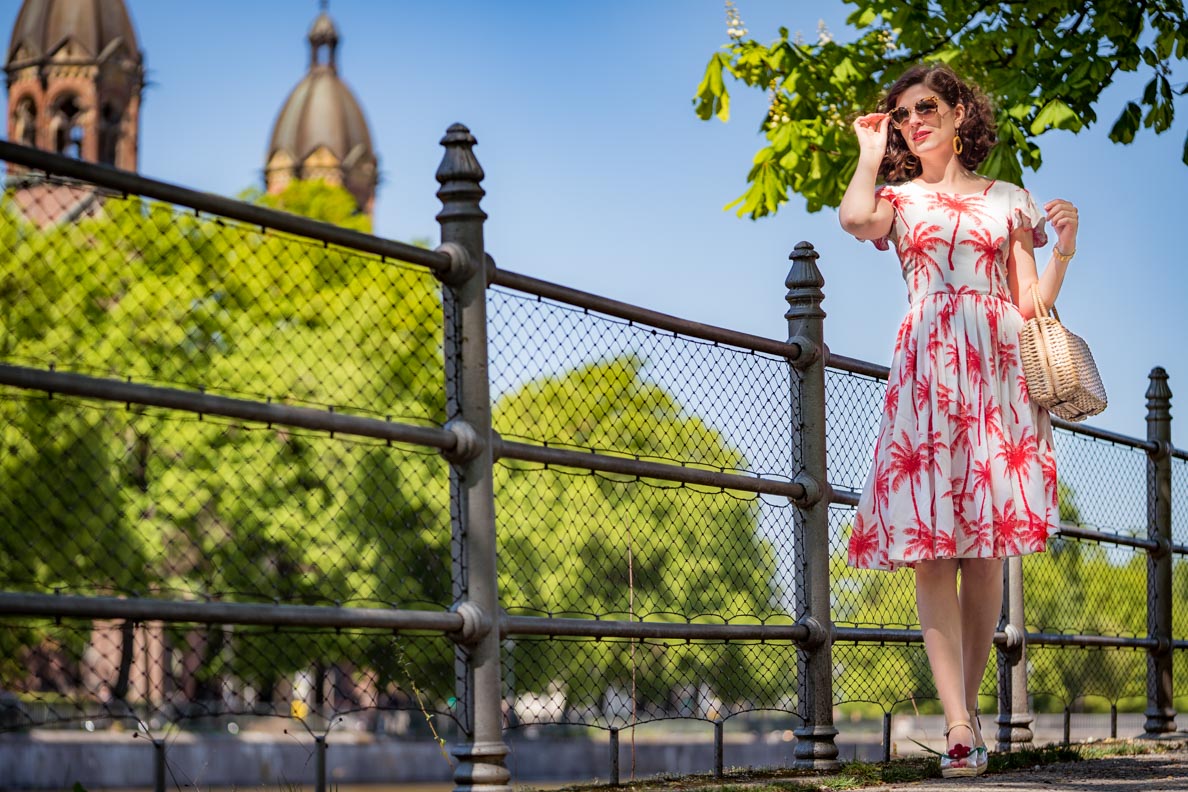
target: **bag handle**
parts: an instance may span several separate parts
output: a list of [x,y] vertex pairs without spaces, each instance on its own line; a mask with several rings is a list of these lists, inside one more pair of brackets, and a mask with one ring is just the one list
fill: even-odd
[[1046,317],[1050,314],[1059,322],[1059,318],[1054,305],[1049,309],[1044,303],[1039,290],[1038,282],[1034,282],[1031,287],[1031,293],[1033,302],[1034,314],[1035,318]]

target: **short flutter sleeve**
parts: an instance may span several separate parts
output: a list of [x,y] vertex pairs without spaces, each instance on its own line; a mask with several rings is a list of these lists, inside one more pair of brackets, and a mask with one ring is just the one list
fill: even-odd
[[1016,187],[1012,196],[1011,207],[1010,227],[1012,231],[1019,229],[1029,229],[1032,234],[1033,247],[1038,248],[1047,244],[1048,240],[1044,227],[1046,222],[1046,216],[1041,213],[1031,195],[1028,191],[1020,187]]
[[890,249],[892,244],[898,241],[897,225],[899,214],[899,194],[894,185],[883,184],[876,188],[875,193],[876,202],[881,199],[885,199],[892,205],[894,212],[891,228],[887,235],[871,240],[878,250],[885,251]]

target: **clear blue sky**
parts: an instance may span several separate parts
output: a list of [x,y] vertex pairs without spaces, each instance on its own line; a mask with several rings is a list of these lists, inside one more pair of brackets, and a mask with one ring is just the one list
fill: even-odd
[[[384,178],[376,205],[376,232],[398,239],[436,238],[438,140],[449,123],[462,120],[476,134],[485,174],[488,248],[503,267],[698,320],[772,337],[785,337],[783,294],[788,252],[802,239],[817,246],[826,280],[827,338],[835,352],[885,363],[907,301],[894,256],[843,235],[832,210],[810,215],[796,199],[775,217],[754,223],[721,210],[739,193],[754,150],[765,97],[740,89],[734,93],[734,119],[727,125],[698,121],[689,102],[709,56],[727,39],[721,0],[652,0],[637,2],[331,0],[329,11],[341,30],[340,72],[366,109]],[[1188,107],[1179,102],[1180,117],[1169,135],[1141,134],[1134,146],[1111,145],[1105,135],[1122,102],[1142,92],[1133,78],[1106,94],[1100,124],[1077,136],[1059,132],[1042,137],[1045,165],[1025,181],[1040,202],[1059,195],[1080,205],[1082,221],[1079,249],[1059,304],[1064,320],[1091,343],[1110,392],[1111,407],[1094,425],[1143,436],[1145,379],[1152,365],[1165,365],[1172,379],[1177,446],[1188,448],[1188,276],[1184,250],[1188,169],[1180,163]],[[257,185],[272,124],[285,97],[307,69],[306,33],[319,8],[314,0],[128,0],[149,73],[141,124],[141,171],[149,176],[227,195]],[[813,39],[820,18],[843,40],[848,7],[838,1],[737,0],[750,34],[768,41],[782,24]],[[0,27],[10,31],[19,0],[0,0]]]

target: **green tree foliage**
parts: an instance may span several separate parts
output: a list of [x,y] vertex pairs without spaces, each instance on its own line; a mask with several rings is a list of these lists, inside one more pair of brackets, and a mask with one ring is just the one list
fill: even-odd
[[[773,547],[758,534],[758,502],[656,482],[653,486],[630,477],[593,475],[580,471],[541,471],[535,466],[510,462],[497,468],[497,502],[500,510],[501,598],[508,610],[666,621],[702,617],[714,621],[761,618],[780,613],[775,600],[775,557]],[[542,438],[582,448],[608,449],[645,458],[678,458],[691,465],[746,467],[743,458],[719,432],[686,411],[671,395],[644,377],[644,359],[628,356],[586,364],[557,376],[531,382],[499,401],[494,412],[495,426],[503,435]],[[524,689],[544,692],[554,681],[571,694],[588,689],[597,675],[604,685],[630,689],[634,664],[636,685],[645,700],[667,702],[675,684],[708,682],[725,701],[772,700],[794,680],[795,653],[778,648],[779,658],[764,657],[762,666],[740,647],[632,645],[628,642],[598,642],[553,665],[533,661],[541,649],[531,641],[519,641],[515,661],[517,683]]]
[[[822,28],[816,43],[805,43],[781,27],[778,38],[767,45],[747,37],[732,4],[728,4],[730,43],[711,57],[694,101],[699,118],[729,120],[728,77],[769,94],[770,102],[760,128],[767,142],[755,155],[745,193],[727,207],[754,219],[775,213],[793,192],[803,197],[810,212],[838,204],[857,163],[858,149],[849,123],[858,116],[874,110],[884,88],[914,62],[947,62],[960,74],[980,85],[995,102],[1000,142],[980,169],[985,175],[1021,183],[1023,168],[1038,169],[1043,159],[1037,139],[1050,129],[1079,130],[1098,122],[1098,112],[1117,113],[1117,108],[1101,106],[1100,96],[1121,72],[1139,72],[1149,78],[1141,95],[1125,103],[1109,131],[1111,141],[1131,144],[1142,127],[1161,134],[1172,127],[1176,96],[1184,96],[1188,83],[1174,83],[1172,68],[1188,58],[1188,16],[1181,0],[1037,0],[1030,2],[955,0],[846,0],[856,8],[847,20],[857,34],[852,42],[841,44]],[[1183,159],[1188,165],[1188,140]]]
[[[328,439],[322,436],[118,405],[57,399],[6,389],[0,402],[4,448],[0,504],[3,585],[9,589],[319,603],[448,604],[448,541],[444,462],[373,444]],[[318,244],[177,212],[171,206],[111,198],[96,215],[38,229],[6,200],[0,219],[6,253],[0,259],[0,349],[6,362],[383,416],[441,424],[439,285],[429,273]],[[257,640],[245,631],[238,644],[238,675],[262,689],[310,660],[267,635]],[[297,181],[280,195],[260,200],[366,231],[345,190]],[[326,638],[322,655],[332,663],[347,653],[347,639]],[[218,665],[219,641],[209,640],[203,667]],[[39,642],[37,633],[20,638],[24,646]]]
[[280,193],[268,194],[254,189],[241,192],[240,199],[285,211],[305,217],[366,233],[372,232],[370,218],[359,211],[355,198],[345,189],[332,186],[320,180],[298,180],[290,183]]
[[[1,389],[0,588],[241,601],[443,608],[451,605],[448,465],[437,453],[208,417]],[[304,406],[323,407],[433,426],[444,423],[440,284],[431,274],[411,267],[134,199],[108,198],[96,215],[42,229],[29,223],[10,200],[0,206],[0,359],[10,363]],[[757,535],[757,503],[683,488],[654,488],[590,476],[542,481],[533,470],[500,466],[502,583],[517,605],[594,614],[625,614],[629,609],[621,530],[630,525],[637,547],[634,613],[677,619],[676,613],[766,616],[773,610],[774,553]],[[649,456],[675,452],[694,463],[743,464],[723,437],[643,376],[643,360],[622,357],[528,383],[495,406],[501,432],[557,438]],[[213,695],[233,676],[265,694],[298,671],[335,665],[369,668],[382,686],[406,683],[408,671],[392,652],[392,638],[177,626],[170,634],[195,672],[190,695]],[[259,201],[366,231],[348,193],[319,183],[295,183],[279,196],[255,196]],[[685,652],[688,680],[717,672],[735,686],[717,693],[742,699],[753,685],[787,684],[794,674],[750,667],[737,646],[712,655]],[[417,684],[444,700],[453,678],[453,645],[438,640],[416,657]],[[0,685],[19,683],[21,647],[44,646],[49,634],[6,631]],[[573,686],[591,675],[590,665],[576,664],[519,678],[523,689],[543,692],[558,675]],[[617,684],[625,680],[628,646],[599,643],[595,661]],[[611,559],[617,570],[611,580],[582,573]],[[575,514],[587,516],[566,543],[561,532]],[[659,692],[667,682],[644,673],[640,681]]]

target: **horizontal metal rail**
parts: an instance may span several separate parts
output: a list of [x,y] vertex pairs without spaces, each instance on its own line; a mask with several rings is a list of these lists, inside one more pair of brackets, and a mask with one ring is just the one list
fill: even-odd
[[872,643],[918,643],[922,641],[922,635],[920,629],[911,629],[852,627],[843,627],[834,625],[832,633],[834,642]]
[[1152,638],[1052,633],[1027,633],[1026,640],[1028,645],[1067,646],[1090,648],[1128,648],[1153,649],[1158,647],[1158,641]]
[[463,616],[449,611],[426,611],[230,602],[219,602],[102,597],[5,592],[0,594],[0,615],[55,618],[110,619],[238,625],[333,628],[411,630],[451,633],[463,629]]
[[1082,539],[1103,543],[1137,548],[1152,552],[1158,549],[1158,542],[1151,539],[1127,536],[1113,533],[1098,531],[1068,524],[1061,524],[1057,533],[1063,537]]
[[524,275],[496,268],[490,283],[530,294],[687,336],[795,360],[801,353],[799,345],[688,320]]
[[213,415],[273,425],[309,429],[397,442],[423,445],[448,451],[455,448],[458,438],[450,431],[436,427],[424,427],[316,409],[209,395],[201,392],[145,385],[98,377],[0,364],[0,384],[50,393],[186,411],[202,415]]
[[28,168],[92,184],[115,192],[144,196],[256,226],[261,226],[358,251],[424,266],[436,273],[445,272],[450,266],[450,258],[445,254],[343,228],[285,212],[146,178],[135,173],[83,161],[0,140],[0,159]]
[[[2,592],[0,596],[0,615],[51,618],[120,619],[141,622],[153,621],[237,625],[354,629],[379,629],[449,633],[461,631],[464,617],[454,612],[230,602],[171,600]],[[805,625],[715,624],[504,616],[499,625],[504,636],[553,636],[693,640],[761,640],[803,642],[809,639],[809,630]],[[1152,638],[1051,633],[1027,633],[1026,642],[1032,645],[1156,649],[1159,642]],[[920,643],[922,634],[916,629],[834,627],[834,642],[875,643]],[[1188,649],[1188,641],[1173,641],[1174,649]],[[1005,643],[1005,633],[995,633],[995,643]]]
[[636,459],[588,452],[582,452],[507,441],[498,439],[493,450],[497,458],[510,459],[647,478],[757,493],[784,496],[797,501],[805,497],[804,485],[794,482],[780,481],[672,464],[649,462]]
[[862,492],[841,488],[831,488],[830,504],[843,505],[853,507],[857,506]]
[[[891,644],[900,643],[922,643],[922,634],[920,629],[894,628],[845,627],[834,626],[832,633],[834,642]],[[994,644],[1005,644],[1007,640],[1006,633],[999,631],[994,634]]]
[[1051,420],[1053,427],[1069,431],[1081,435],[1142,450],[1151,453],[1157,450],[1157,443],[1098,428],[1079,423],[1068,421],[1051,415]]
[[[1027,645],[1069,646],[1091,648],[1135,648],[1148,649],[1157,647],[1157,640],[1149,638],[1052,633],[1026,633]],[[835,627],[833,631],[833,642],[874,643],[922,643],[922,635],[919,629]],[[994,644],[1006,644],[1008,640],[1006,633],[998,630],[994,636]],[[1188,640],[1183,643],[1188,647]]]
[[501,621],[501,631],[503,636],[559,636],[607,638],[697,640],[761,640],[803,642],[809,639],[809,628],[797,624],[775,625],[751,624],[711,624],[540,617],[530,616],[505,616]]
[[854,358],[841,355],[830,352],[826,360],[827,367],[836,369],[850,373],[871,377],[876,379],[885,380],[889,378],[890,371],[889,367]]
[[1171,456],[1176,459],[1188,461],[1188,450],[1178,449],[1173,448],[1171,452]]

